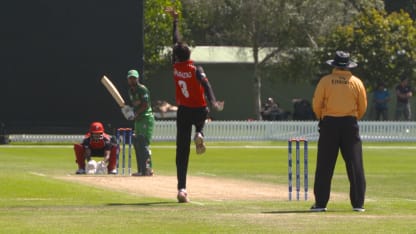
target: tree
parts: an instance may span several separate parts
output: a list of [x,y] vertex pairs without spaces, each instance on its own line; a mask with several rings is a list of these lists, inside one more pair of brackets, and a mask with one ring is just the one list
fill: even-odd
[[318,49],[326,46],[321,43],[323,38],[327,38],[338,26],[347,25],[353,22],[356,16],[366,8],[381,10],[385,8],[382,0],[345,0],[343,1],[320,1],[320,5],[313,1],[301,1],[296,5],[298,10],[297,22],[296,26],[298,34],[292,35],[298,40],[305,37],[309,40],[303,40],[310,43],[304,44],[299,44],[302,48],[295,48],[290,51],[290,55],[286,59],[275,65],[271,66],[270,73],[280,73],[285,74],[287,79],[296,81],[307,82],[315,84],[322,74],[321,68],[322,60],[316,59],[315,53]]
[[254,110],[255,118],[260,119],[262,79],[293,80],[297,81],[308,80],[317,73],[316,63],[313,59],[313,50],[321,47],[317,39],[319,35],[326,35],[338,25],[343,25],[351,22],[355,14],[363,8],[369,6],[382,6],[382,0],[345,0],[341,1],[323,0],[318,3],[312,0],[260,0],[256,1],[248,0],[183,0],[181,5],[179,1],[157,0],[148,0],[146,4],[146,34],[146,46],[145,59],[147,65],[158,66],[166,64],[167,55],[164,60],[159,58],[166,45],[170,45],[170,31],[165,29],[170,27],[170,23],[161,12],[165,6],[174,3],[176,9],[182,9],[181,30],[190,45],[196,46],[201,45],[224,45],[246,47],[251,47],[254,64],[253,76]]
[[381,0],[362,1],[356,0],[347,0],[341,1],[323,0],[318,3],[312,0],[213,0],[209,1],[193,0],[183,0],[184,17],[191,31],[196,45],[224,45],[248,47],[252,48],[252,53],[254,64],[253,78],[254,102],[254,111],[256,118],[260,119],[262,79],[299,80],[310,80],[310,76],[316,73],[316,65],[313,61],[311,50],[319,47],[317,41],[318,35],[325,35],[337,25],[348,23],[352,20],[352,16],[357,12],[352,5],[359,7],[362,3],[369,4],[380,3]]
[[180,0],[145,0],[145,9],[144,46],[144,50],[145,76],[156,70],[169,64],[171,60],[169,53],[165,51],[166,46],[172,45],[172,20],[169,16],[165,14],[165,7],[171,6],[180,11],[182,9]]
[[387,86],[391,86],[399,81],[400,76],[404,75],[407,76],[411,75],[416,66],[415,62],[416,56],[416,28],[413,21],[408,14],[402,11],[398,13],[387,14],[384,10],[366,9],[360,14],[359,14],[354,22],[348,25],[338,27],[328,38],[324,39],[322,44],[324,49],[318,53],[319,60],[322,61],[331,57],[335,50],[344,50],[350,52],[359,65],[355,72],[358,76],[362,78],[367,87],[371,90],[379,81],[383,81]]

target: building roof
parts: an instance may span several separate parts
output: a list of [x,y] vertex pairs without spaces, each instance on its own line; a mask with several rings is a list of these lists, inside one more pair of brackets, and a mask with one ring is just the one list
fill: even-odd
[[[254,64],[253,51],[252,47],[244,47],[222,46],[197,46],[191,48],[192,53],[191,57],[195,62],[200,63],[247,63]],[[259,61],[262,61],[265,57],[276,49],[272,47],[267,47],[265,48],[259,48]]]
[[199,46],[191,48],[192,53],[191,57],[195,62],[200,63],[254,63],[252,52],[252,48],[246,47],[240,47],[218,46]]
[[[251,47],[222,46],[197,46],[195,47],[191,47],[191,59],[197,63],[243,63],[254,64],[253,51]],[[267,47],[269,48],[259,48],[259,61],[262,61],[268,54],[277,48]],[[172,49],[170,47],[166,47],[163,53],[167,53],[167,51]]]

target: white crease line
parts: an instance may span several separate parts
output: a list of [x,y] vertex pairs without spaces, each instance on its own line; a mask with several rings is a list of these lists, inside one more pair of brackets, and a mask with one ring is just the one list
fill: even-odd
[[[209,142],[207,145],[208,148],[217,149],[245,149],[243,148],[250,149],[285,149],[288,147],[286,146],[267,146],[245,145],[237,145],[233,146],[231,145],[223,146],[209,145]],[[73,148],[73,146],[71,145],[0,145],[0,149],[3,148],[66,148]],[[372,149],[377,150],[381,149],[386,150],[395,150],[399,149],[416,150],[416,146],[381,146],[383,145],[377,146],[365,146],[364,144],[363,149]],[[177,147],[173,145],[171,146],[159,146],[155,145],[157,146],[151,146],[151,148],[158,149],[174,149]],[[309,149],[314,149],[318,148],[314,145],[315,146],[308,146]]]
[[45,177],[46,175],[42,173],[34,172],[29,172],[29,174],[30,174],[38,176]]
[[202,206],[205,206],[205,204],[200,202],[190,201],[190,203]]

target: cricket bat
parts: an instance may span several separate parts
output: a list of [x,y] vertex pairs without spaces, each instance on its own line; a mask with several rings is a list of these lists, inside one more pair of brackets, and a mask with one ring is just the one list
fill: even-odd
[[120,107],[122,108],[125,106],[125,102],[124,100],[117,89],[111,81],[104,75],[101,79],[101,83],[102,83],[111,95]]

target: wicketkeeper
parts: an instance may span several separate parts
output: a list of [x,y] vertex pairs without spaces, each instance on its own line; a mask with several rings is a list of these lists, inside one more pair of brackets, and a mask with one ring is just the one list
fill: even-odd
[[85,136],[81,144],[74,144],[74,148],[76,160],[78,167],[76,174],[86,174],[86,162],[92,162],[87,165],[94,165],[94,160],[91,159],[92,156],[103,156],[103,160],[99,164],[99,166],[104,167],[104,164],[107,168],[107,174],[116,174],[117,172],[116,166],[117,162],[117,157],[116,157],[118,146],[113,140],[111,136],[105,133],[103,125],[101,122],[93,122],[90,126],[89,132]]

